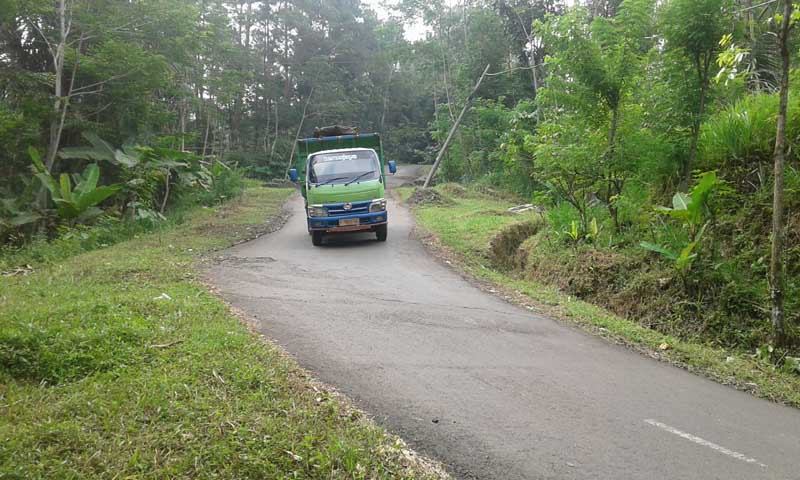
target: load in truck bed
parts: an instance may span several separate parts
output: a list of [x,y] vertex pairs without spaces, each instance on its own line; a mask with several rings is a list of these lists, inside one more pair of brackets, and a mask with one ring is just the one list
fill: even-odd
[[318,138],[330,136],[353,135],[357,135],[359,132],[357,128],[353,127],[337,125],[332,126],[318,127],[314,129],[314,137]]

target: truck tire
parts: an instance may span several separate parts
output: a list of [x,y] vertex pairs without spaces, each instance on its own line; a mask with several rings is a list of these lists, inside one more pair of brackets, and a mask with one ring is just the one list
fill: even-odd
[[311,232],[312,238],[312,244],[315,246],[321,246],[323,242],[323,232],[321,231],[313,231]]
[[375,226],[376,237],[377,235],[377,240],[381,242],[385,242],[387,239],[388,230],[388,226],[387,224],[383,224],[376,227]]

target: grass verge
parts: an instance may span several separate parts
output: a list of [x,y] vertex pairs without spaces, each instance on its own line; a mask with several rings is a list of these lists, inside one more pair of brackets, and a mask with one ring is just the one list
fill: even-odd
[[279,349],[259,339],[198,281],[198,260],[203,254],[254,236],[281,213],[281,206],[292,190],[249,187],[242,197],[221,207],[191,209],[182,224],[38,267],[33,272],[0,278],[0,436],[0,478],[438,478],[441,474],[408,451],[400,440],[387,435],[333,393],[316,384]]
[[[800,407],[800,376],[774,368],[770,363],[758,359],[749,352],[733,351],[664,334],[613,314],[602,308],[569,295],[552,286],[527,279],[520,279],[511,272],[494,269],[490,262],[490,241],[503,227],[522,221],[533,221],[538,214],[532,211],[517,215],[507,213],[510,202],[461,189],[458,195],[447,194],[454,186],[442,185],[435,189],[448,200],[445,204],[419,204],[414,209],[421,239],[440,256],[472,278],[479,280],[483,288],[501,293],[506,299],[522,305],[529,309],[575,324],[592,333],[631,347],[651,357],[672,363],[717,381],[774,401]],[[402,187],[396,194],[402,199],[410,198],[414,188]]]

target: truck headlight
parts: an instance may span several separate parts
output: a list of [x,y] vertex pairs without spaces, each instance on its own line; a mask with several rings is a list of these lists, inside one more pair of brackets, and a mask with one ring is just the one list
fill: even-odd
[[327,215],[326,209],[321,205],[310,205],[307,210],[309,217],[326,217]]
[[386,201],[383,197],[379,199],[373,200],[371,204],[370,205],[369,212],[372,213],[384,211],[386,210]]

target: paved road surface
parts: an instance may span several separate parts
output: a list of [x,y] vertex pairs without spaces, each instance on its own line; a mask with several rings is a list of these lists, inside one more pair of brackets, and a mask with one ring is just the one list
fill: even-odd
[[324,247],[313,247],[307,234],[300,197],[291,201],[292,217],[281,231],[226,251],[228,258],[213,269],[210,276],[228,300],[257,318],[261,332],[280,343],[323,381],[335,386],[420,451],[443,461],[457,478],[508,479],[800,479],[800,411],[766,402],[647,358],[506,303],[475,288],[427,254],[411,236],[412,218],[407,210],[391,203],[389,241],[378,244],[372,234],[352,234]]

